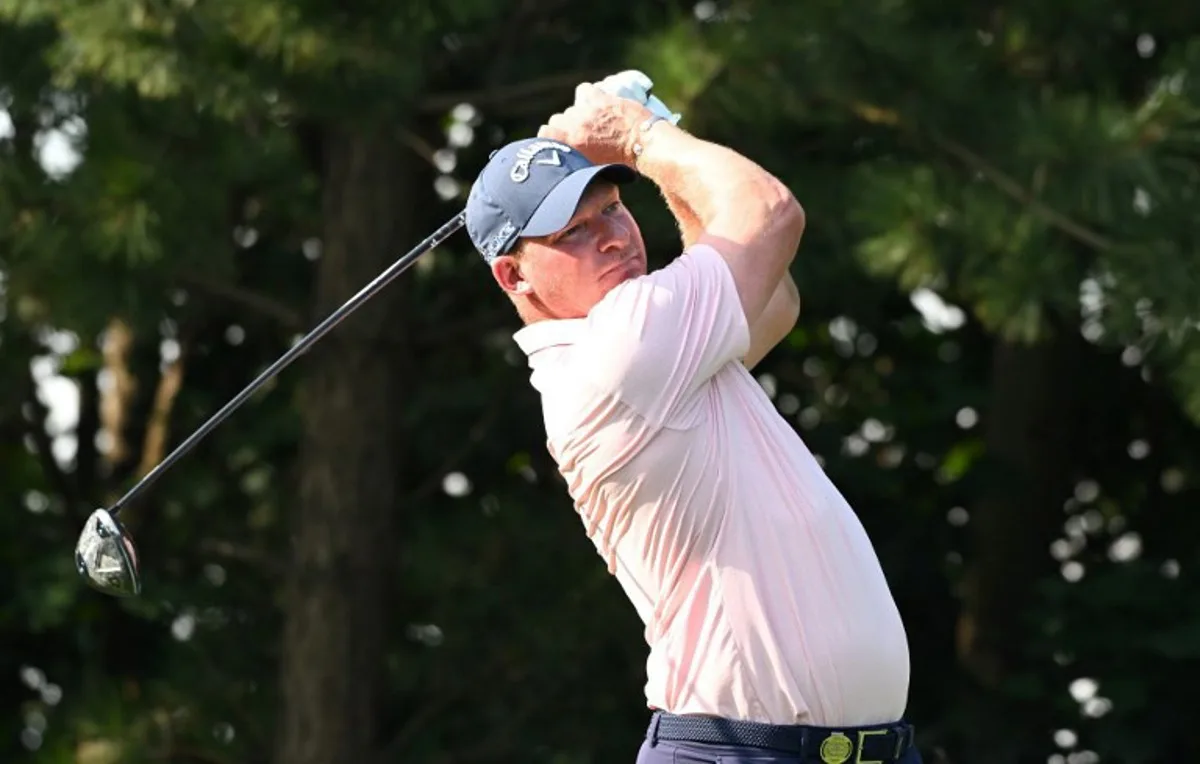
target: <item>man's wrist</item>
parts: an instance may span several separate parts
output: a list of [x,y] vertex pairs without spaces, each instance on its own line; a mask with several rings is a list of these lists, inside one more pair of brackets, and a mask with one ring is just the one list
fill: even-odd
[[645,154],[650,146],[654,135],[674,126],[668,119],[656,114],[652,114],[638,124],[633,131],[629,148],[630,163],[636,170],[639,161]]
[[635,161],[643,152],[645,147],[644,142],[645,136],[654,125],[661,121],[665,121],[665,118],[656,114],[652,114],[644,120],[634,129],[633,142],[630,149]]

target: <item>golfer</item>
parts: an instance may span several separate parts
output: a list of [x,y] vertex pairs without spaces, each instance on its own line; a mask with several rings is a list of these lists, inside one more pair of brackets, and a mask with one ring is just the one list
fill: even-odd
[[[910,677],[906,633],[871,543],[854,512],[749,372],[790,330],[799,316],[799,296],[788,271],[805,229],[805,213],[785,184],[737,152],[690,135],[640,104],[583,84],[572,106],[550,118],[535,137],[513,142],[494,153],[472,186],[467,206],[467,231],[524,323],[514,338],[528,358],[532,385],[540,395],[549,452],[557,463],[587,533],[643,620],[649,650],[645,691],[651,718],[637,763],[920,762],[911,726],[903,721]],[[650,273],[640,228],[621,200],[620,187],[640,176],[655,183],[678,222],[684,247],[671,264]]]

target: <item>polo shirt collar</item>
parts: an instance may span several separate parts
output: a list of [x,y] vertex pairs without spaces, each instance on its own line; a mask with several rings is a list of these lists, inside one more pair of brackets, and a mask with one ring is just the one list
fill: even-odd
[[517,331],[513,336],[520,349],[529,357],[538,351],[551,347],[572,344],[582,330],[585,322],[583,318],[567,319],[543,320],[526,326]]

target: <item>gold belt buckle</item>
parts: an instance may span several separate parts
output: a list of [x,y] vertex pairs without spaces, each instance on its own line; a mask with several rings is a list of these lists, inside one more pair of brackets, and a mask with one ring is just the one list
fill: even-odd
[[866,760],[862,759],[864,741],[869,736],[886,734],[889,730],[883,729],[858,731],[857,745],[846,735],[840,731],[832,734],[823,741],[819,750],[820,760],[826,764],[844,764],[855,754],[854,764],[883,764],[883,760]]
[[849,759],[854,747],[852,741],[843,732],[835,732],[825,739],[820,746],[819,753],[821,760],[826,764],[842,764]]

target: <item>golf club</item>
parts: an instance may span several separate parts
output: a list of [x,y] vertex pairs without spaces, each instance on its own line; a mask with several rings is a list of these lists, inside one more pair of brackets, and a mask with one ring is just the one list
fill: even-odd
[[[137,596],[141,591],[141,581],[136,550],[131,537],[117,518],[118,513],[226,419],[252,395],[343,320],[402,273],[424,254],[438,246],[465,225],[465,209],[457,214],[384,271],[301,339],[143,477],[111,507],[95,509],[86,522],[76,545],[75,558],[77,571],[90,586],[105,594],[124,597]],[[676,125],[681,117],[650,92],[654,85],[648,76],[638,70],[627,70],[611,76],[597,84],[600,89],[617,96],[634,100],[646,106],[654,113]]]
[[141,580],[136,550],[133,541],[117,518],[118,513],[136,497],[147,489],[164,473],[264,385],[337,325],[411,266],[423,255],[441,244],[465,224],[465,209],[453,217],[389,267],[314,328],[185,440],[110,507],[97,509],[89,516],[79,537],[75,551],[76,570],[89,585],[105,594],[124,597],[137,596],[141,590]]

